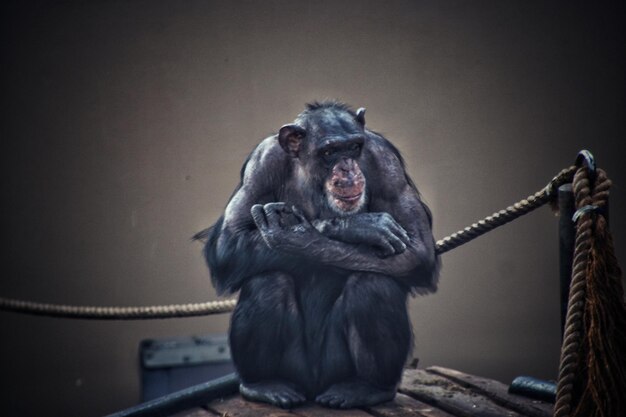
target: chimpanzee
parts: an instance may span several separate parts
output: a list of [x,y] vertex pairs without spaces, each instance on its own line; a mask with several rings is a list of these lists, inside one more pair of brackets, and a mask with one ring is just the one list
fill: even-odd
[[406,171],[400,152],[381,135],[365,128],[365,108],[354,111],[345,104],[333,101],[309,104],[293,123],[281,127],[277,135],[266,138],[251,153],[241,171],[241,180],[217,224],[195,236],[206,241],[204,252],[214,285],[219,294],[241,291],[231,320],[230,343],[233,360],[241,379],[240,392],[245,398],[291,408],[309,399],[332,408],[347,408],[377,404],[393,398],[412,344],[412,331],[406,308],[408,294],[435,292],[439,267],[431,230],[431,214]]

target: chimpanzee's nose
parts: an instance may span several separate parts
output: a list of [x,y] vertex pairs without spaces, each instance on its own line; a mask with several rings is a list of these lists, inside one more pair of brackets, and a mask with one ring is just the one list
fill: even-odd
[[354,161],[353,159],[344,157],[341,162],[340,165],[340,169],[344,172],[348,173],[349,172],[353,172],[354,168]]
[[354,161],[349,158],[342,158],[337,167],[338,168],[337,177],[335,178],[334,185],[341,188],[352,187],[354,184],[355,176]]
[[336,187],[343,188],[349,188],[354,186],[353,174],[348,174],[348,176],[338,179],[334,182],[334,186]]

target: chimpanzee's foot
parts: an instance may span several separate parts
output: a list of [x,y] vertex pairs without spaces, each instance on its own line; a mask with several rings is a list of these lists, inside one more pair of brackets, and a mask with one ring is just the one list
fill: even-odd
[[384,390],[373,386],[366,382],[357,380],[351,380],[330,386],[325,392],[316,397],[315,401],[324,406],[334,408],[350,408],[366,406],[370,406],[392,400],[395,396],[395,389]]
[[305,401],[305,396],[298,391],[293,384],[283,381],[273,380],[271,381],[263,381],[255,383],[240,383],[240,391],[241,395],[248,400],[269,403],[287,409],[297,406]]

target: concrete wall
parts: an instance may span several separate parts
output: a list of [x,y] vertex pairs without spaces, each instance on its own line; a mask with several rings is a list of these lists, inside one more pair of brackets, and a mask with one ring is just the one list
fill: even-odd
[[[215,298],[198,245],[189,237],[217,219],[238,180],[238,171],[247,154],[259,140],[293,119],[307,101],[335,97],[368,109],[367,125],[387,135],[404,154],[413,177],[434,213],[434,233],[439,239],[543,187],[556,172],[572,163],[579,149],[589,148],[613,180],[612,223],[619,257],[625,259],[626,228],[624,187],[626,176],[621,149],[626,130],[624,9],[589,2],[431,1],[264,1],[105,1],[93,2],[62,1],[2,6],[2,195],[2,296],[64,304],[143,305],[206,301]],[[557,219],[545,208],[444,256],[439,293],[410,301],[420,364],[448,366],[510,382],[519,373],[555,379],[559,352]],[[4,313],[0,313],[2,409],[10,415],[97,416],[130,406],[139,401],[138,343],[143,338],[226,332],[228,315],[189,319],[135,322],[74,321]]]

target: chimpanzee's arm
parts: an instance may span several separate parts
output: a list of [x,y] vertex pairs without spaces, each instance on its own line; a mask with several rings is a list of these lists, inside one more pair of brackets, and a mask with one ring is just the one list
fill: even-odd
[[[322,234],[295,208],[291,208],[282,203],[271,203],[264,206],[258,205],[252,208],[253,215],[266,243],[278,251],[290,253],[315,262],[348,270],[374,272],[398,278],[418,292],[435,291],[439,263],[434,251],[434,242],[430,229],[429,219],[426,209],[413,189],[407,183],[407,189],[400,193],[399,200],[388,207],[388,212],[394,213],[396,219],[406,230],[409,238],[404,252],[381,259],[379,250],[369,245],[348,243],[326,237]],[[286,227],[282,226],[281,217],[294,214],[301,221],[297,226]]]
[[[362,215],[386,213],[404,230],[394,229],[393,233],[401,241],[400,246],[392,244],[397,254],[383,258],[379,257],[381,249],[368,244],[351,243],[329,238],[318,231],[301,213],[295,212],[301,223],[292,227],[285,227],[280,220],[284,213],[291,215],[293,209],[280,203],[253,207],[253,215],[266,243],[277,250],[292,253],[323,264],[350,270],[375,272],[396,277],[404,281],[418,292],[435,291],[439,265],[432,234],[430,213],[421,200],[417,191],[405,172],[403,163],[399,155],[391,145],[383,139],[373,138],[370,148],[370,163],[380,174],[367,185],[372,197],[368,208],[374,213],[366,213]],[[378,233],[377,228],[372,226],[373,233]],[[408,235],[408,239],[403,238],[402,231]],[[318,228],[320,223],[314,219]]]
[[410,238],[406,231],[395,220],[389,213],[384,212],[372,213],[367,212],[346,216],[341,216],[329,219],[318,219],[312,221],[313,226],[321,233],[325,236],[331,239],[349,243],[361,244],[376,247],[379,251],[378,255],[382,257],[390,256],[404,252],[410,243]]
[[276,140],[271,138],[261,143],[251,154],[242,170],[241,182],[228,204],[222,217],[206,233],[207,242],[204,249],[205,257],[211,273],[211,279],[219,294],[236,292],[246,278],[267,271],[279,269],[288,269],[297,263],[295,259],[268,247],[263,240],[251,216],[250,208],[255,204],[271,202],[275,199],[275,188],[284,181],[283,172],[288,166],[284,152],[270,145]]
[[[364,214],[386,213],[409,237],[408,241],[393,229],[395,235],[401,238],[402,242],[406,244],[406,250],[401,246],[395,245],[396,253],[382,259],[371,256],[375,253],[380,249],[365,245],[348,248],[339,245],[337,256],[344,250],[348,260],[355,268],[374,271],[400,278],[406,282],[418,292],[432,291],[436,289],[440,260],[435,254],[435,244],[431,229],[432,225],[431,213],[421,199],[416,187],[407,175],[403,159],[397,149],[383,137],[372,132],[367,132],[369,137],[367,151],[364,155],[365,163],[378,174],[368,177],[368,189],[370,193],[369,212]],[[333,250],[326,250],[322,255],[331,264],[337,262],[333,257]]]

